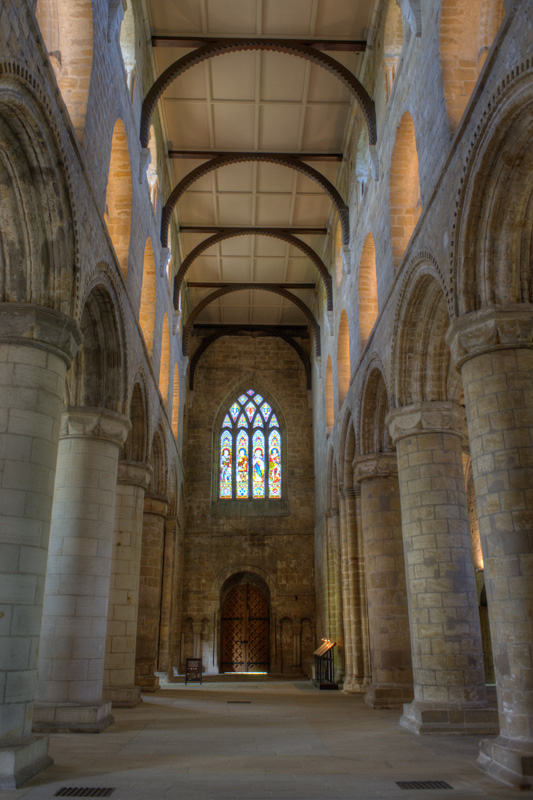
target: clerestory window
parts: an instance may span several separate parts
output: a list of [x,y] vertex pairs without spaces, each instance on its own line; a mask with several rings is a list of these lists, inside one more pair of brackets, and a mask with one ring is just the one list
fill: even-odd
[[253,389],[249,389],[241,394],[226,411],[222,423],[219,442],[219,469],[218,496],[220,500],[278,500],[282,498],[282,434],[278,418],[272,407],[262,395]]

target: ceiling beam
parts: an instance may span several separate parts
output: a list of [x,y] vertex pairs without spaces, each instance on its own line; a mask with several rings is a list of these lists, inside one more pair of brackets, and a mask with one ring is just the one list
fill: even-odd
[[[187,233],[212,233],[238,231],[246,231],[246,226],[204,226],[180,225],[180,232]],[[282,228],[278,227],[267,228],[274,233],[280,233],[318,235],[327,235],[328,231],[327,227],[297,227],[290,226]],[[256,228],[249,226],[250,233],[256,232]]]
[[[232,285],[239,282],[224,281],[214,282],[202,282],[193,281],[187,282],[188,288],[218,288]],[[272,282],[271,286],[276,286],[288,289],[310,289],[314,290],[317,284],[308,282],[302,283],[292,282]]]
[[304,152],[296,153],[287,153],[289,152],[278,153],[255,151],[247,153],[246,151],[233,152],[231,151],[217,151],[213,150],[209,151],[173,150],[168,150],[168,157],[172,159],[191,159],[204,160],[227,155],[231,156],[256,154],[266,156],[280,156],[298,159],[306,161],[317,161],[342,162],[343,158],[343,153],[308,153]]
[[207,333],[229,328],[237,328],[241,331],[251,332],[273,330],[271,331],[282,332],[290,336],[295,336],[302,338],[309,339],[309,330],[307,325],[264,324],[255,324],[229,325],[226,323],[195,323],[192,333],[192,337],[198,337]]
[[[285,39],[284,42],[311,47],[323,51],[352,52],[365,52],[367,44],[366,40],[315,39]],[[152,38],[152,47],[159,47],[184,48],[196,48],[215,43],[222,42],[230,37],[196,37],[163,35],[154,35]],[[231,37],[231,41],[237,41],[241,38],[245,42],[247,37],[235,37]]]

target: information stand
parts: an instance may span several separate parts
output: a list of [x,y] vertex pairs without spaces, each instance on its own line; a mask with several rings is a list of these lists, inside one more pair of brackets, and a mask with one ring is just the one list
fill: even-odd
[[314,651],[315,671],[314,684],[321,690],[327,689],[334,690],[338,690],[338,685],[334,680],[334,656],[333,652],[336,644],[328,640],[322,640],[322,644]]
[[186,658],[185,680],[185,684],[192,682],[198,682],[202,685],[202,660],[199,658]]

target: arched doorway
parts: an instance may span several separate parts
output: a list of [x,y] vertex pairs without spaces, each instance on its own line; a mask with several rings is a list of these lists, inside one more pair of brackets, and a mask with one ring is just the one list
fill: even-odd
[[221,649],[220,672],[269,672],[269,597],[268,588],[258,576],[242,572],[227,581],[221,595]]

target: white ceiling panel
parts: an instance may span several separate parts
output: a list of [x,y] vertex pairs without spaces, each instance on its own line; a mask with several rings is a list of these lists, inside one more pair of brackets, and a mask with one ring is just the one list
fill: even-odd
[[285,227],[290,225],[291,197],[287,195],[280,195],[269,194],[265,195],[261,195],[257,198],[256,211],[256,224],[259,226],[272,226]]
[[202,30],[202,17],[201,12],[202,4],[195,0],[153,0],[149,5],[151,27],[154,32],[161,34],[169,34],[173,33],[185,35],[196,34]]
[[263,0],[263,33],[272,36],[308,37],[310,33],[310,22],[313,6],[313,0],[270,0]]
[[181,224],[188,225],[212,225],[216,224],[215,211],[215,199],[212,194],[192,193],[187,193],[178,204],[179,216]]
[[256,31],[256,3],[251,0],[207,0],[207,17],[208,33],[216,32],[225,35],[235,35],[250,34]]
[[[207,63],[201,63],[189,69],[170,83],[163,94],[164,100],[178,99],[205,99],[207,80]],[[187,50],[168,48],[155,48],[160,73],[177,60],[190,51]]]
[[292,304],[289,304],[282,309],[280,323],[284,325],[298,325],[305,324],[307,321],[302,311]]
[[260,258],[255,261],[255,280],[259,282],[273,282],[278,283],[285,280],[285,259],[265,258]]
[[218,195],[218,208],[219,224],[227,226],[248,226],[252,225],[252,196],[248,194],[238,194],[226,193]]
[[250,258],[233,258],[223,258],[221,265],[221,280],[225,282],[250,282],[253,280],[252,269],[252,262]]
[[255,109],[253,104],[247,103],[240,104],[227,102],[229,103],[217,103],[213,107],[215,147],[228,150],[254,150],[254,129]]
[[311,65],[308,97],[309,101],[322,102],[339,102],[350,103],[352,95],[342,81],[330,73],[324,68],[315,65]]
[[199,256],[193,263],[193,264],[187,272],[186,277],[188,281],[196,282],[217,281],[221,280],[218,259],[214,256]]
[[256,63],[257,57],[256,53],[250,51],[219,56],[209,61],[212,87],[212,95],[214,100],[248,100],[253,101],[255,97]]
[[290,259],[288,263],[286,279],[291,282],[305,282],[314,283],[319,275],[319,274],[316,268],[308,259],[303,258],[301,259]]
[[301,113],[301,106],[293,104],[270,103],[261,105],[260,113],[259,148],[264,151],[271,151],[290,152],[299,149],[299,140]]
[[249,306],[251,299],[250,295],[257,293],[249,290],[240,290],[231,293],[220,298],[219,303],[222,308],[226,307],[226,308],[230,307],[241,308]]
[[258,256],[267,256],[286,257],[288,245],[283,241],[272,237],[260,236],[255,237],[255,254]]
[[285,166],[267,163],[257,163],[257,189],[259,192],[292,193],[296,175],[295,171]]
[[252,251],[253,241],[253,237],[249,236],[238,236],[221,242],[219,247],[222,255],[225,256],[250,256]]
[[[297,188],[296,190],[298,194],[312,194],[323,193],[324,189],[314,180],[302,174],[298,174],[297,179]],[[318,166],[312,165],[322,176],[324,172],[321,168],[322,165]]]
[[174,149],[210,149],[208,119],[208,106],[204,103],[200,103],[165,101],[164,105],[170,139]]
[[327,218],[331,204],[329,196],[325,194],[319,195],[298,195],[294,209],[293,224],[303,226],[318,226],[320,222]]
[[254,168],[252,162],[244,162],[244,163],[229,165],[216,170],[215,174],[217,188],[219,192],[253,192],[253,172]]
[[368,2],[356,2],[344,0],[319,0],[314,35],[319,37],[364,38],[370,18],[372,4]]
[[303,150],[332,150],[336,152],[342,152],[344,137],[348,116],[348,107],[340,104],[318,104],[307,106],[305,113],[305,123],[303,139]]
[[[201,164],[206,162],[204,160],[174,158],[176,159],[171,159],[172,173],[175,185],[190,173],[194,169]],[[194,190],[199,191],[215,191],[215,183],[214,185],[215,174],[212,173],[205,176],[194,183]]]
[[218,302],[214,302],[203,309],[197,317],[197,322],[205,324],[216,324],[221,322],[221,314],[220,307]]
[[305,79],[307,67],[307,62],[301,58],[287,54],[270,52],[262,52],[261,57],[261,100],[272,101],[290,101],[301,102],[305,91]]

